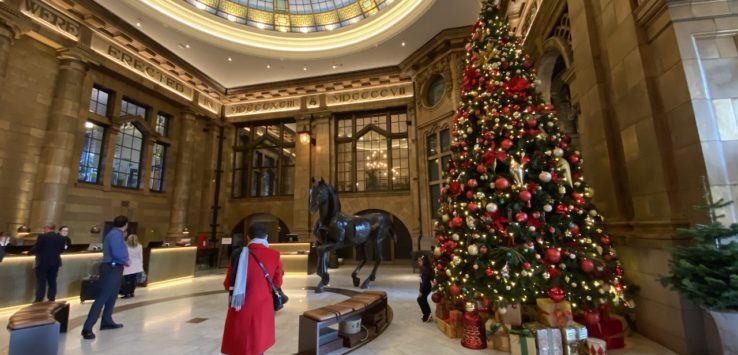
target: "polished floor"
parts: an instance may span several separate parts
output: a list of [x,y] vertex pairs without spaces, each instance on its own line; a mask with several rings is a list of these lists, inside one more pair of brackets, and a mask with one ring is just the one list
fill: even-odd
[[[114,319],[126,326],[119,330],[98,331],[99,322],[94,330],[98,338],[91,341],[81,339],[81,327],[91,303],[80,304],[78,300],[72,301],[69,332],[61,337],[60,354],[76,354],[137,355],[149,354],[164,355],[180,355],[219,354],[220,344],[228,296],[222,291],[222,274],[202,276],[183,282],[138,289],[135,298],[118,300]],[[415,300],[417,296],[418,275],[412,273],[409,266],[383,265],[373,289],[388,291],[389,303],[394,315],[392,323],[379,338],[352,352],[353,354],[458,354],[501,353],[490,350],[467,350],[459,345],[459,339],[449,339],[439,332],[434,323],[421,323],[419,310]],[[291,298],[284,310],[277,313],[276,344],[266,354],[294,354],[297,350],[298,317],[304,310],[333,303],[347,297],[332,293],[315,294],[303,288],[317,284],[318,276],[286,275],[283,289]],[[608,352],[608,354],[675,354],[667,349],[637,334],[631,334],[626,341],[627,348]],[[343,267],[332,271],[332,287],[351,288],[350,268]],[[3,330],[0,334],[0,355],[8,352],[9,333]],[[11,312],[0,313],[0,324],[6,324]]]

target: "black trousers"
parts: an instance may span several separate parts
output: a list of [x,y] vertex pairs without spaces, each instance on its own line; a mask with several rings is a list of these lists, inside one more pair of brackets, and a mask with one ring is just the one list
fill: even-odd
[[92,328],[99,318],[102,310],[102,318],[101,325],[113,325],[112,313],[116,302],[122,276],[123,269],[123,265],[117,264],[113,266],[109,263],[102,263],[100,267],[100,292],[91,307],[83,327],[83,331],[92,331]]
[[37,284],[36,285],[36,294],[34,302],[39,302],[43,301],[46,291],[47,283],[48,285],[48,300],[54,302],[57,291],[57,278],[59,266],[42,266],[36,266],[35,271]]
[[127,295],[133,296],[137,285],[137,281],[139,273],[133,273],[135,274],[124,275],[124,277],[123,292],[124,296]]
[[427,298],[430,293],[431,292],[422,292],[420,296],[416,299],[421,309],[423,316],[426,317],[430,315],[431,313],[431,309],[429,304]]

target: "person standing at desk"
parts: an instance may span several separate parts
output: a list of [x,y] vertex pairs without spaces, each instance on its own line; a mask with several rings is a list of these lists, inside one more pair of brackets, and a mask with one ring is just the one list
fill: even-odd
[[122,324],[114,322],[112,318],[113,309],[115,305],[121,281],[124,266],[129,266],[129,260],[128,250],[124,241],[126,232],[128,227],[128,219],[124,216],[119,216],[114,219],[113,224],[114,228],[109,231],[105,236],[103,242],[103,258],[100,268],[100,292],[91,307],[81,333],[84,339],[94,339],[96,335],[92,332],[92,328],[97,321],[103,308],[100,330],[105,330],[123,328]]
[[55,301],[55,297],[57,292],[57,279],[58,271],[61,266],[61,253],[66,249],[64,241],[60,235],[56,233],[54,224],[49,224],[44,226],[44,234],[40,235],[29,253],[36,255],[35,270],[37,285],[35,298],[34,302],[42,302],[46,293],[46,288],[48,283],[48,292],[47,297],[49,301]]
[[69,233],[70,231],[68,226],[64,225],[59,228],[59,234],[62,238],[64,240],[65,248],[63,249],[67,250],[71,247],[72,243],[70,236],[69,238]]

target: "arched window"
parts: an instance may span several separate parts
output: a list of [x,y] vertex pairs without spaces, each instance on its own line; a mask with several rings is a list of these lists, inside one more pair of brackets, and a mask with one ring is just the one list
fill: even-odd
[[268,125],[256,124],[240,127],[237,132],[234,161],[233,189],[232,193],[233,197],[261,197],[281,195],[291,195],[293,191],[295,156],[296,123],[272,123]]
[[336,119],[336,152],[337,190],[345,192],[404,190],[409,189],[409,152],[407,134],[407,114],[405,108],[370,112],[345,114]]

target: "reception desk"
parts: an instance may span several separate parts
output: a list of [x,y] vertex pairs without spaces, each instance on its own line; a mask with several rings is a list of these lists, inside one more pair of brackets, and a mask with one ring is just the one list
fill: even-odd
[[[34,269],[35,265],[35,256],[19,256],[7,255],[0,264],[0,308],[8,307],[31,303],[35,297],[36,278]],[[57,298],[79,297],[82,278],[90,275],[99,273],[99,267],[102,257],[102,252],[81,252],[70,254],[62,254],[62,266],[59,270],[57,281]]]
[[147,285],[154,283],[161,282],[188,277],[194,277],[195,273],[197,248],[193,247],[181,247],[157,248],[147,249],[144,262],[145,268],[148,276]]
[[303,275],[308,273],[308,260],[310,248],[310,243],[270,243],[269,247],[280,252],[284,271],[286,273],[298,273]]

